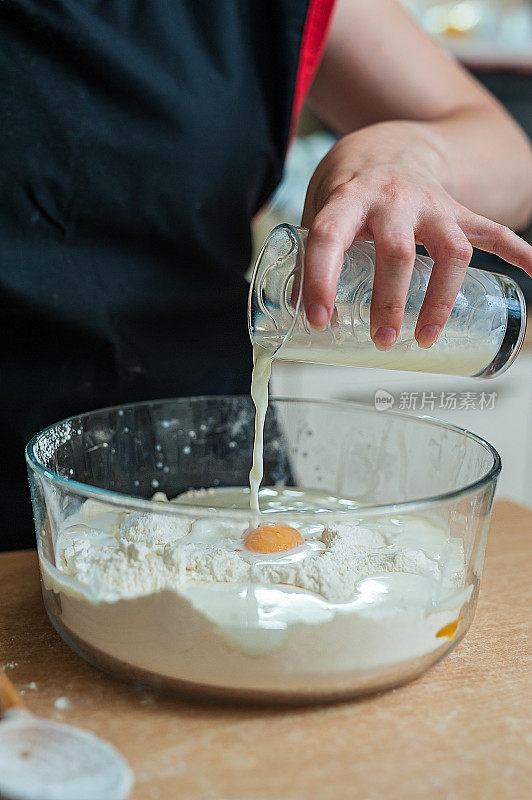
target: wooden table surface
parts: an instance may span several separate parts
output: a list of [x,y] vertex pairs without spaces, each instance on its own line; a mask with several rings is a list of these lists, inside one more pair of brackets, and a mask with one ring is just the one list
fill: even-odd
[[[332,706],[287,710],[219,707],[160,696],[106,676],[74,654],[56,634],[43,611],[35,552],[8,553],[0,556],[0,662],[34,713],[84,726],[114,743],[130,761],[136,777],[133,800],[524,800],[532,797],[532,717],[530,655],[530,569],[532,550],[532,511],[505,501],[495,505],[477,615],[469,635],[448,658],[415,682],[394,691]],[[62,710],[53,705],[58,698],[67,698],[68,708]]]

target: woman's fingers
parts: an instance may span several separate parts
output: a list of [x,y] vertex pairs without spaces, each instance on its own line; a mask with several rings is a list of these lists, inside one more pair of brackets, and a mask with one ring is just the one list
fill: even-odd
[[362,206],[351,189],[345,184],[334,191],[327,202],[314,218],[309,231],[305,252],[305,267],[303,287],[303,300],[308,321],[314,328],[321,329],[326,326],[332,314],[344,253],[351,245],[361,227],[364,215]]
[[532,246],[508,228],[464,209],[464,213],[458,216],[458,223],[471,243],[476,247],[487,252],[493,253],[509,263],[519,267],[532,276]]
[[370,314],[370,328],[371,336],[377,348],[381,350],[387,350],[394,344],[398,336],[403,318],[405,305],[416,254],[413,226],[407,209],[402,213],[398,211],[377,211],[368,222],[374,237],[376,256],[375,273]]
[[457,204],[446,213],[434,209],[416,225],[414,219],[415,201],[402,197],[409,202],[383,204],[380,196],[378,204],[372,205],[371,196],[352,180],[336,186],[317,214],[313,216],[314,194],[307,198],[303,223],[310,226],[306,249],[303,297],[307,318],[314,328],[323,329],[329,322],[333,309],[344,253],[356,238],[373,238],[375,242],[376,262],[370,317],[371,338],[379,349],[387,350],[395,343],[400,330],[415,257],[415,241],[423,243],[434,263],[426,294],[416,323],[415,338],[421,347],[429,348],[438,337],[449,317],[472,256],[472,245],[496,255],[532,275],[532,247],[509,229],[476,214]]
[[434,217],[418,228],[417,237],[423,243],[434,263],[425,296],[420,311],[414,335],[419,345],[424,348],[430,347],[438,337],[449,317],[462,284],[473,253],[472,245],[459,225],[451,219]]

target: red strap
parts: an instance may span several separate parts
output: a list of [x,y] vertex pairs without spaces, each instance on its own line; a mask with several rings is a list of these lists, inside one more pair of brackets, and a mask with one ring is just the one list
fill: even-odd
[[335,0],[311,0],[307,14],[303,34],[298,66],[290,129],[290,137],[295,131],[300,112],[318,67],[325,46],[327,34],[332,15]]

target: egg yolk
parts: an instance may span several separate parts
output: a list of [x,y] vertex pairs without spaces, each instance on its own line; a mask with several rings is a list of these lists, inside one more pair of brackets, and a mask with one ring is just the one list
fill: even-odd
[[303,537],[296,529],[289,526],[277,524],[263,524],[249,531],[244,538],[244,544],[247,549],[260,553],[272,553],[284,551],[295,548],[303,543]]
[[450,640],[456,632],[459,623],[463,618],[461,614],[456,620],[443,627],[436,633],[436,637],[446,637]]

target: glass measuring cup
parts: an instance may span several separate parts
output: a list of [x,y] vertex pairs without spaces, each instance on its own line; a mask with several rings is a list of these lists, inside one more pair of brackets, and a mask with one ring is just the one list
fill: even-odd
[[353,243],[344,256],[332,318],[325,331],[311,329],[306,318],[302,297],[305,246],[308,230],[283,223],[275,228],[266,239],[258,256],[251,279],[248,307],[248,323],[252,343],[262,346],[280,360],[349,365],[489,377],[499,374],[513,362],[522,344],[526,328],[526,307],[522,291],[514,281],[505,276],[473,268],[468,270],[449,319],[438,339],[428,350],[419,347],[414,337],[415,326],[431,273],[432,260],[421,255],[416,258],[407,298],[404,318],[398,338],[391,350],[385,352],[377,350],[370,337],[370,309],[375,263],[375,250],[372,243]]

